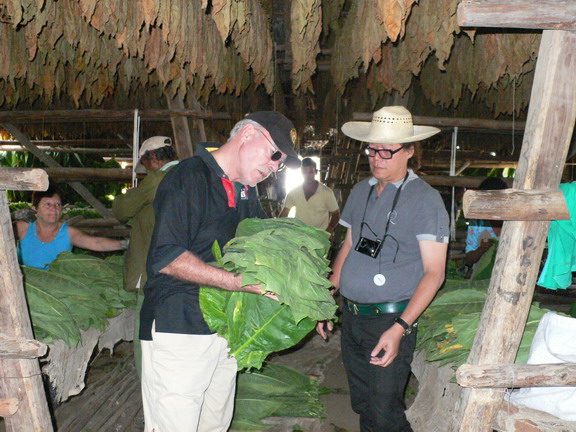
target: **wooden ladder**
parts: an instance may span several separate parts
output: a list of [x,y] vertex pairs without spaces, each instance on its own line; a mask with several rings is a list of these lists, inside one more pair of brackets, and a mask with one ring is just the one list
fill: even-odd
[[22,275],[18,263],[14,237],[6,193],[7,189],[18,190],[46,190],[48,186],[48,176],[42,169],[0,168],[0,327],[1,331],[0,338],[0,416],[5,418],[7,432],[39,431],[46,432],[54,431],[44,390],[38,357],[43,356],[47,350],[47,346],[33,339],[33,333],[24,291]]

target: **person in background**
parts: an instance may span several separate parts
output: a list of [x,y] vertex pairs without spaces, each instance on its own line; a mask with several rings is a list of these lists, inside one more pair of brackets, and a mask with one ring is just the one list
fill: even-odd
[[125,223],[132,219],[131,225],[130,244],[125,256],[124,269],[124,289],[130,292],[138,292],[138,300],[135,318],[134,353],[136,366],[139,376],[141,376],[141,346],[138,338],[139,330],[139,316],[144,297],[141,289],[147,281],[146,266],[146,261],[155,221],[153,203],[158,186],[168,171],[178,163],[175,150],[169,137],[161,136],[155,136],[145,140],[139,150],[137,168],[142,167],[146,168],[146,175],[137,187],[128,190],[125,194],[116,196],[113,202],[112,211],[119,221]]
[[[342,132],[353,139],[367,143],[365,150],[373,177],[354,185],[343,211],[340,224],[348,228],[344,242],[333,265],[332,283],[344,298],[341,341],[343,360],[348,379],[353,410],[360,414],[360,432],[391,432],[412,430],[405,414],[404,392],[409,378],[416,339],[417,320],[433,299],[444,280],[449,230],[449,218],[440,194],[414,173],[418,163],[414,160],[418,150],[416,143],[439,132],[438,128],[413,125],[411,113],[403,106],[383,107],[373,114],[372,122],[350,122],[343,125]],[[326,327],[331,330],[331,324],[321,321],[317,326],[318,333],[326,339]]]
[[[468,225],[465,251],[466,255],[464,260],[467,268],[468,268],[467,275],[469,275],[474,266],[499,237],[502,229],[503,221],[490,220],[472,219]],[[479,190],[498,190],[507,189],[508,185],[500,178],[492,177],[488,177],[479,185]]]
[[73,246],[94,251],[104,252],[126,249],[129,243],[127,239],[114,239],[87,235],[78,229],[71,226],[61,220],[62,212],[62,195],[54,185],[50,184],[46,191],[35,191],[32,196],[32,207],[36,212],[36,222],[16,221],[16,235],[19,242],[19,255],[21,264],[47,271],[50,263],[55,260],[60,253],[66,251],[71,251]]
[[296,212],[295,217],[301,220],[308,225],[325,230],[332,234],[338,223],[340,216],[338,204],[332,190],[315,179],[318,172],[316,164],[311,158],[303,158],[302,163],[301,170],[304,180],[303,184],[288,193],[281,211],[278,217],[286,217],[292,207],[296,207]]
[[299,168],[300,162],[294,149],[296,131],[291,121],[275,110],[251,113],[233,127],[227,142],[211,153],[205,147],[197,146],[194,157],[182,161],[168,173],[159,185],[154,203],[156,221],[147,261],[148,280],[144,288],[145,297],[141,312],[140,335],[142,346],[142,389],[146,432],[227,431],[232,419],[237,368],[236,360],[228,355],[227,341],[211,331],[204,319],[199,301],[199,286],[206,285],[230,291],[241,291],[276,298],[257,285],[245,285],[241,274],[235,274],[208,264],[216,260],[211,250],[215,240],[221,247],[234,237],[239,222],[246,218],[266,216],[261,207],[255,186],[285,165]]

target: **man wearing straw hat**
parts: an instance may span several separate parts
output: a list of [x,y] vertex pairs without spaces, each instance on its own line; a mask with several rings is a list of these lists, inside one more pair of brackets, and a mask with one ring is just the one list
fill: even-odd
[[[331,280],[344,298],[344,308],[342,321],[342,354],[350,388],[352,407],[360,416],[360,427],[362,432],[412,431],[405,415],[404,392],[409,377],[415,344],[417,319],[430,303],[443,282],[449,232],[449,219],[440,194],[417,176],[411,168],[416,168],[417,142],[441,132],[438,128],[413,125],[411,113],[404,107],[395,106],[383,108],[375,112],[371,122],[350,122],[343,125],[342,132],[351,138],[366,143],[364,151],[369,161],[372,177],[354,185],[339,222],[348,229],[343,245],[334,263]],[[325,323],[318,323],[317,330],[326,339]]]

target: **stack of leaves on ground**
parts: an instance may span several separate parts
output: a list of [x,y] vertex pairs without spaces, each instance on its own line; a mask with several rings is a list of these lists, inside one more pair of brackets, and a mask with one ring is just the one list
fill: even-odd
[[329,247],[328,233],[308,226],[296,219],[246,219],[239,224],[236,237],[224,247],[224,256],[220,256],[218,248],[213,248],[217,264],[226,270],[243,275],[242,280],[244,284],[261,284],[263,292],[267,291],[275,293],[280,298],[277,302],[265,297],[243,292],[231,292],[205,287],[201,289],[200,302],[204,317],[210,328],[228,341],[230,352],[237,360],[239,369],[254,367],[260,368],[264,360],[270,353],[286,349],[296,344],[315,327],[316,321],[333,319],[337,307],[329,291],[331,284],[327,278],[330,268],[326,257]]
[[325,410],[319,399],[321,390],[317,381],[306,376],[295,369],[275,364],[266,364],[262,369],[242,372],[238,377],[237,392],[235,400],[235,411],[231,429],[241,431],[261,431],[271,427],[261,422],[262,419],[269,417],[321,417],[325,415]]
[[[490,279],[478,280],[447,279],[442,289],[419,320],[417,349],[424,352],[427,361],[440,361],[441,365],[452,364],[457,367],[465,363],[471,350],[476,332],[479,325],[481,313],[484,306]],[[529,353],[531,343],[541,318],[548,310],[540,308],[537,303],[532,303],[522,339],[516,358],[516,363],[526,363]]]
[[104,260],[88,255],[81,255],[64,252],[50,266],[48,271],[23,266],[26,293],[36,339],[48,343],[60,339],[70,346],[76,346],[81,338],[80,331],[93,327],[101,331],[106,329],[108,319],[117,315],[125,308],[134,308],[136,301],[134,293],[126,292],[123,288],[123,256],[113,256]]

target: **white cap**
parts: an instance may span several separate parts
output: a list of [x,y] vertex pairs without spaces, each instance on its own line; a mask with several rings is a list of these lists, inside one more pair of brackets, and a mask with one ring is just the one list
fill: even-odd
[[163,147],[172,145],[172,141],[171,138],[164,136],[155,136],[147,139],[143,142],[139,150],[138,156],[138,160],[136,166],[137,171],[144,169],[143,165],[141,163],[141,158],[146,152],[155,150]]

